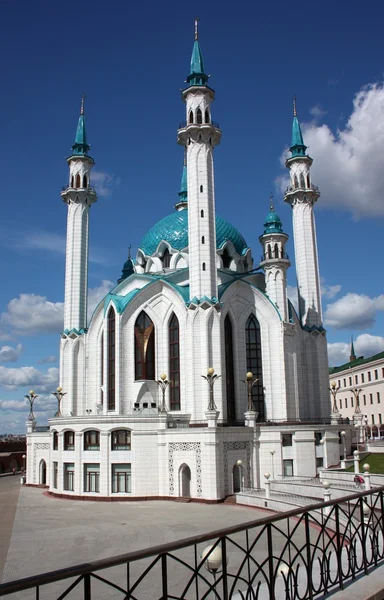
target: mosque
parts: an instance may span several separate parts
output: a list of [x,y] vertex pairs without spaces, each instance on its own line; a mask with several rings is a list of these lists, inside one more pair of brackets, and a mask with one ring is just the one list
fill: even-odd
[[98,198],[92,183],[93,158],[89,155],[83,104],[68,164],[69,182],[60,195],[68,208],[65,280],[64,329],[61,333],[59,407],[47,428],[37,426],[33,417],[27,421],[27,484],[47,484],[51,494],[78,498],[113,499],[143,499],[187,497],[215,502],[244,488],[261,488],[265,472],[277,476],[316,475],[317,469],[340,461],[340,425],[330,419],[329,384],[326,333],[323,327],[314,207],[320,195],[311,178],[311,161],[294,108],[290,155],[286,162],[291,181],[283,199],[292,207],[296,274],[298,285],[298,314],[287,297],[288,237],[272,203],[259,238],[262,250],[262,262],[254,262],[251,249],[238,229],[216,214],[213,155],[223,133],[213,118],[214,91],[208,84],[196,23],[190,70],[182,95],[186,119],[176,134],[185,156],[179,197],[174,210],[144,234],[135,259],[128,258],[116,286],[105,296],[87,322],[89,210]]

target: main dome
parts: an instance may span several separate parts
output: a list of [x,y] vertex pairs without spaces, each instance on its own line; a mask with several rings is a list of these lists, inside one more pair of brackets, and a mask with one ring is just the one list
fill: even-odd
[[[155,253],[159,244],[162,240],[166,241],[172,248],[180,251],[188,247],[188,209],[176,211],[165,217],[157,223],[145,234],[140,243],[139,247],[145,255],[149,256]],[[237,253],[240,255],[244,254],[248,247],[245,240],[238,230],[224,219],[216,215],[216,248],[220,249],[227,241],[231,241]]]

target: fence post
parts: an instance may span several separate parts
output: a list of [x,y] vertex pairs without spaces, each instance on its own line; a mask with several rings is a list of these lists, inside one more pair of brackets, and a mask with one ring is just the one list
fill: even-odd
[[309,518],[309,514],[307,511],[304,516],[305,520],[305,538],[307,562],[307,570],[308,592],[309,595],[307,597],[311,600],[313,599],[313,593],[312,570],[312,565],[311,546],[310,533]]
[[337,557],[338,579],[340,589],[344,589],[343,577],[342,570],[342,555],[341,557],[342,552],[341,535],[340,531],[339,508],[339,504],[335,504],[334,507],[335,520],[336,522],[335,527],[336,535]]
[[87,573],[88,574],[84,574],[84,600],[91,600],[91,574]]
[[167,555],[162,553],[161,558],[162,582],[162,600],[167,600],[168,598],[168,593],[167,572]]

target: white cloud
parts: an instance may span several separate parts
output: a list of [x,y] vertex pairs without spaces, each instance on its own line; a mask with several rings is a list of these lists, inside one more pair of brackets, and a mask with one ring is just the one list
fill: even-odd
[[51,356],[44,357],[36,362],[38,362],[38,364],[48,364],[57,362],[57,357],[53,355],[49,355]]
[[354,293],[349,293],[332,303],[327,305],[324,317],[324,321],[326,325],[339,329],[352,329],[359,330],[372,327],[375,323],[376,315],[377,311],[384,311],[384,294],[375,298],[371,298],[365,295],[361,295]]
[[310,113],[314,118],[315,120],[319,120],[327,114],[327,111],[322,108],[319,104],[317,104],[310,109]]
[[[379,336],[375,336],[365,333],[358,336],[354,342],[354,348],[357,357],[363,356],[366,358],[384,351],[384,337]],[[328,354],[330,367],[344,364],[349,361],[351,344],[343,342],[337,342],[335,343],[328,343]]]
[[120,185],[120,178],[116,178],[116,177],[107,173],[93,170],[91,176],[91,183],[96,189],[98,197],[111,197],[113,190],[113,188]]
[[287,285],[287,295],[289,300],[290,300],[294,307],[297,313],[298,313],[298,300],[297,287],[295,286]]
[[59,378],[59,369],[55,367],[49,368],[46,372],[42,372],[31,366],[27,366],[19,368],[9,368],[0,366],[0,384],[4,386],[6,389],[13,390],[18,389],[16,388],[27,386],[41,392],[48,392],[53,390],[57,387]]
[[335,297],[341,290],[341,285],[333,285],[329,286],[325,284],[325,280],[321,279],[321,293],[323,297],[331,299]]
[[109,280],[103,280],[99,286],[94,288],[89,288],[88,303],[88,319],[90,319],[97,305],[116,284]]
[[[321,196],[321,206],[332,207],[337,206],[351,211],[355,218],[361,217],[384,216],[383,192],[384,188],[384,170],[382,166],[382,157],[384,153],[384,83],[375,83],[363,87],[354,97],[352,111],[344,127],[333,133],[327,124],[319,125],[314,121],[310,123],[302,123],[304,139],[314,160],[312,171],[313,182],[320,186]],[[284,192],[287,181],[286,176],[279,176],[276,183]],[[285,163],[286,151],[281,161]]]
[[0,362],[14,362],[18,360],[22,351],[22,346],[23,345],[19,344],[14,348],[10,346],[5,346],[1,347],[0,352]]

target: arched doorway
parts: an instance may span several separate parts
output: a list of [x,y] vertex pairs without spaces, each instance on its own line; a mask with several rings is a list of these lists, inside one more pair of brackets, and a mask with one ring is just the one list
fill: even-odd
[[179,484],[180,496],[185,497],[190,497],[191,493],[190,489],[191,487],[191,471],[188,465],[184,464],[180,467],[179,476]]
[[46,463],[44,459],[43,458],[40,462],[39,473],[39,483],[42,485],[46,485]]
[[243,475],[242,470],[242,466],[240,465],[235,464],[233,468],[233,493],[237,493],[241,491],[242,485],[242,479]]

